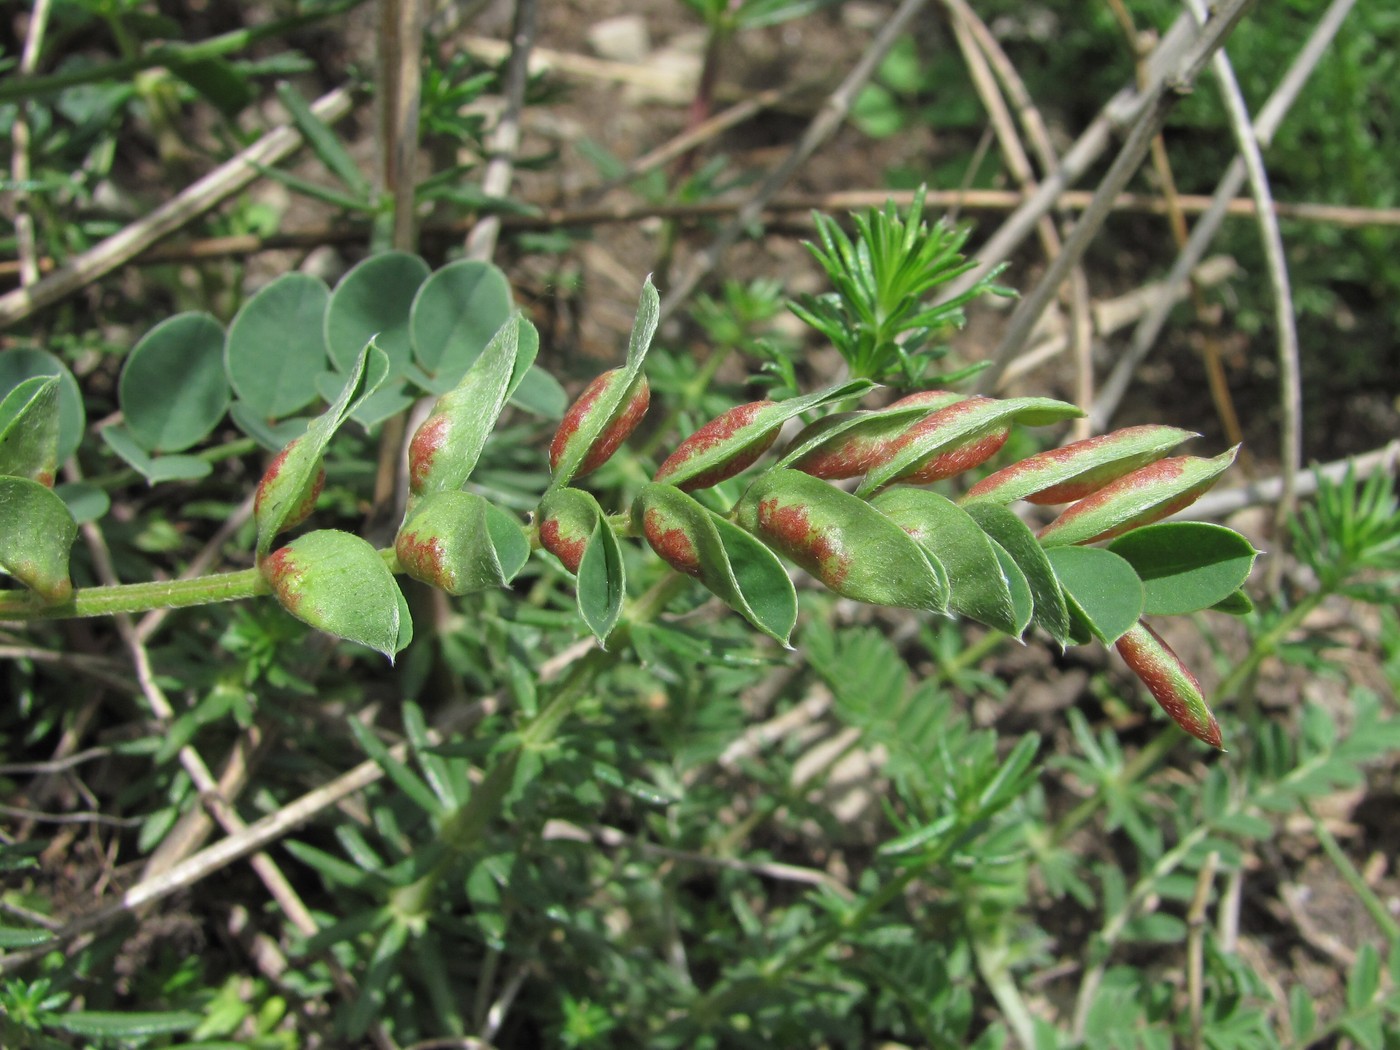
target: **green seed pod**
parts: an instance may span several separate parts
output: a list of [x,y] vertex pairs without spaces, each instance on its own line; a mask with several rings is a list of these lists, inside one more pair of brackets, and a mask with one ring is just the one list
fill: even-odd
[[566,412],[551,442],[549,457],[551,471],[556,472],[575,443],[587,441],[589,446],[573,476],[580,476],[592,472],[607,462],[641,421],[649,406],[649,386],[645,377],[639,374],[630,384],[605,423],[595,432],[592,416],[603,405],[612,404],[611,396],[618,386],[627,382],[627,371],[623,368],[616,368],[603,373],[593,380]]
[[595,500],[586,493],[578,489],[562,488],[547,494],[541,502],[536,513],[540,545],[558,558],[570,572],[576,574],[598,521],[599,509]]
[[1176,457],[1160,460],[1138,469],[1075,503],[1037,534],[1043,546],[1095,544],[1172,515],[1189,506],[1210,489],[1234,460],[1238,450],[1237,446],[1214,458]]
[[1157,702],[1173,721],[1188,733],[1215,748],[1223,750],[1221,731],[1204,698],[1199,681],[1173,650],[1144,622],[1140,622],[1117,640],[1115,647],[1128,666],[1144,683]]
[[958,426],[961,421],[983,414],[998,403],[993,399],[972,396],[942,407],[917,422],[889,444],[883,455],[869,469],[887,462],[907,448],[930,442],[935,443],[935,449],[892,478],[892,482],[914,485],[927,484],[953,476],[979,465],[998,451],[1008,438],[1010,428],[1008,424],[993,420],[960,437],[948,448],[937,442],[937,437],[941,432]]
[[400,565],[410,576],[457,596],[507,585],[529,557],[529,545],[517,520],[476,494],[461,491],[431,492],[416,504],[395,539],[395,553]]
[[927,414],[963,399],[965,395],[942,391],[925,391],[900,399],[881,411],[840,413],[817,420],[798,434],[788,448],[794,450],[810,447],[786,465],[818,478],[836,480],[861,476],[891,455],[893,442],[922,416],[909,410],[921,407]]
[[1198,435],[1179,428],[1156,425],[1146,425],[1122,429],[1073,443],[1035,455],[996,472],[974,485],[961,502],[990,502],[1006,504],[1019,499],[1042,505],[1051,505],[1079,500],[1139,468],[1159,459],[1181,442]]
[[[306,520],[313,510],[325,483],[325,470],[318,465],[314,474],[309,473],[296,477],[289,477],[283,469],[289,456],[301,439],[296,439],[289,443],[273,460],[265,472],[257,487],[255,495],[255,517],[262,513],[265,505],[274,500],[280,501],[285,499],[290,506],[281,524],[279,531],[292,528]],[[297,491],[291,491],[287,486],[296,486]]]
[[918,545],[904,530],[862,500],[799,471],[775,469],[758,478],[736,509],[736,522],[841,596],[874,604],[944,611],[947,601],[947,582]]
[[[664,461],[653,478],[653,482],[674,484],[685,492],[711,486],[741,473],[761,457],[775,441],[785,417],[777,418],[771,411],[778,406],[772,401],[760,401],[736,406],[707,423],[688,438]],[[704,468],[697,471],[693,469],[697,463],[704,463]]]

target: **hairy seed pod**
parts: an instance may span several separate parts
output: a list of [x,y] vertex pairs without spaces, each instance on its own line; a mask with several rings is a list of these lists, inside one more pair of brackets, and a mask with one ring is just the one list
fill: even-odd
[[579,489],[561,488],[546,495],[539,505],[536,515],[540,545],[558,558],[568,571],[576,575],[599,517],[599,509],[595,499]]
[[774,406],[774,402],[764,400],[734,407],[707,423],[685,440],[661,465],[653,479],[656,483],[673,483],[671,479],[683,473],[692,460],[703,456],[715,463],[699,473],[683,477],[676,485],[683,491],[690,491],[715,485],[742,472],[760,458],[775,441],[780,429],[780,423],[754,432],[750,424],[767,409]]
[[1237,452],[1238,446],[1214,458],[1178,457],[1163,459],[1140,468],[1075,503],[1037,534],[1043,546],[1097,543],[1163,519],[1188,507],[1211,488],[1233,461]]
[[1185,731],[1213,747],[1223,750],[1220,727],[1205,701],[1199,681],[1161,637],[1144,622],[1139,622],[1115,642],[1115,647],[1130,669],[1141,679],[1157,702],[1173,721]]
[[[293,496],[294,503],[280,526],[283,530],[292,528],[306,520],[312,512],[324,486],[326,477],[324,468],[318,467],[316,473],[303,484],[301,492]],[[267,468],[256,489],[254,510],[255,516],[259,513],[267,500],[281,494],[280,487],[289,483],[282,473],[284,463],[300,439],[296,439],[288,444],[273,460]]]
[[989,501],[1006,504],[1020,498],[1039,505],[1052,505],[1080,500],[1124,476],[1165,456],[1169,450],[1196,434],[1179,428],[1156,425],[1144,425],[1126,428],[1068,444],[1030,457],[996,472],[974,485],[964,497],[963,502]]
[[[892,480],[900,484],[922,485],[952,477],[980,464],[1000,450],[1009,436],[1010,426],[998,422],[985,430],[968,436],[950,448],[938,450]],[[872,467],[888,461],[908,446],[935,439],[939,432],[968,414],[982,411],[994,403],[993,399],[972,395],[938,409],[911,426],[890,443],[885,453]]]
[[[817,420],[797,435],[789,448],[813,444],[812,448],[790,464],[792,468],[825,480],[840,480],[862,475],[892,454],[891,443],[922,417],[910,409],[923,408],[929,413],[963,399],[965,395],[939,390],[920,392],[898,400],[880,411],[840,413]],[[831,439],[823,441],[821,435],[836,431]]]
[[566,412],[554,435],[549,451],[550,470],[555,473],[575,442],[589,440],[589,447],[574,475],[581,476],[596,470],[609,460],[640,422],[649,407],[650,393],[646,378],[639,374],[631,383],[615,411],[593,438],[589,438],[594,422],[591,418],[601,404],[610,403],[604,396],[626,380],[626,370],[621,367],[602,373],[590,383]]

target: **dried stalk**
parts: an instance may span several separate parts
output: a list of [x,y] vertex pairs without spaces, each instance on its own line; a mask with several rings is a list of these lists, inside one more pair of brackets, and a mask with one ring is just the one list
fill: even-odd
[[1218,6],[1212,19],[1186,49],[1175,69],[1147,94],[1147,103],[1091,201],[1065,242],[1064,248],[1035,287],[1019,304],[987,369],[979,375],[977,388],[980,393],[994,389],[1001,371],[1024,346],[1044,310],[1075,263],[1081,257],[1109,214],[1111,203],[1139,167],[1175,100],[1194,83],[1205,63],[1223,43],[1245,12],[1249,0],[1228,0]]
[[925,5],[928,0],[902,0],[899,7],[839,86],[826,100],[787,157],[767,177],[740,208],[736,216],[698,257],[685,275],[668,292],[661,304],[661,318],[666,319],[686,300],[704,278],[718,265],[724,254],[760,216],[766,206],[797,170],[843,123],[857,94],[873,74],[886,54]]
[[[1260,111],[1254,123],[1254,136],[1263,148],[1267,147],[1286,113],[1301,92],[1302,87],[1336,34],[1355,0],[1333,0],[1275,90]],[[1165,299],[1140,322],[1130,344],[1099,391],[1098,400],[1091,413],[1097,430],[1106,428],[1141,362],[1147,355],[1164,325],[1171,308],[1170,300]],[[1191,271],[1204,255],[1225,217],[1228,208],[1244,184],[1246,173],[1243,159],[1236,157],[1228,168],[1203,216],[1193,229],[1186,247],[1179,253],[1166,281],[1169,288],[1184,287]]]
[[[295,127],[283,126],[270,132],[145,217],[133,223],[57,269],[30,287],[16,289],[0,297],[0,331],[77,291],[150,248],[155,243],[247,187],[260,176],[260,169],[277,163],[297,149],[304,139]],[[350,111],[350,94],[347,88],[338,88],[316,100],[311,111],[321,120],[332,124]]]
[[[1279,225],[1272,209],[1272,193],[1258,141],[1254,138],[1249,111],[1227,55],[1223,50],[1213,56],[1212,63],[1258,211],[1258,219],[1274,306],[1283,416],[1280,439],[1280,457],[1283,486],[1275,513],[1276,542],[1286,543],[1286,523],[1296,504],[1295,486],[1302,459],[1301,436],[1302,402],[1298,340],[1288,272]],[[1283,558],[1271,560],[1269,574],[1271,589],[1280,583]],[[1207,16],[1202,0],[1185,0],[1197,20],[1204,22]]]

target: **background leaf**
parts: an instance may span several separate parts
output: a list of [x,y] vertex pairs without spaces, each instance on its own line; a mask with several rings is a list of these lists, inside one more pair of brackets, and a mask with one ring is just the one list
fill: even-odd
[[410,314],[415,296],[430,273],[427,263],[417,256],[405,252],[388,251],[367,258],[346,273],[331,294],[324,318],[325,342],[331,359],[340,373],[348,372],[364,345],[373,337],[388,359],[390,377],[397,377],[411,358]]
[[130,435],[148,452],[181,452],[207,437],[221,421],[230,401],[230,388],[224,365],[225,331],[213,316],[202,313],[183,313],[162,322],[148,332],[129,354],[119,381],[119,399]]
[[511,287],[502,270],[491,264],[473,260],[459,260],[437,270],[419,288],[410,309],[410,330],[414,359],[428,375],[450,387],[457,383],[512,313]]
[[55,355],[35,348],[20,347],[0,352],[0,398],[6,396],[24,380],[38,376],[56,376],[60,377],[58,456],[60,461],[66,460],[76,451],[81,441],[86,421],[86,414],[81,393],[72,374],[64,363]]
[[279,420],[309,404],[317,397],[316,377],[324,372],[326,359],[325,316],[331,293],[322,280],[302,273],[288,273],[269,283],[244,304],[230,324],[225,352],[227,373],[235,393],[247,407],[265,420]]

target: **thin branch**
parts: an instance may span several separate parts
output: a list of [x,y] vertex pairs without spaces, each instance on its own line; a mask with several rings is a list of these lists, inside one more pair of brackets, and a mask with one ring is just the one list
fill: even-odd
[[844,121],[857,94],[873,74],[886,54],[925,5],[928,0],[902,0],[899,7],[837,89],[829,96],[788,155],[765,179],[741,207],[735,217],[697,258],[687,272],[668,292],[661,305],[661,318],[666,319],[691,295],[702,280],[717,266],[727,250],[761,215],[765,207],[813,152],[833,134]]
[[[1282,468],[1282,489],[1275,513],[1275,543],[1286,543],[1285,525],[1296,504],[1295,482],[1302,463],[1301,430],[1302,401],[1298,339],[1288,271],[1281,234],[1272,207],[1272,194],[1259,143],[1254,137],[1249,111],[1227,55],[1222,49],[1211,59],[1239,153],[1245,164],[1252,195],[1256,205],[1270,288],[1273,296],[1280,376],[1280,391],[1283,415],[1280,439],[1280,460]],[[1184,0],[1198,21],[1204,23],[1208,16],[1202,0]],[[1272,560],[1269,572],[1272,588],[1281,580],[1283,558]]]
[[[505,108],[493,132],[490,147],[490,158],[482,177],[481,191],[488,198],[505,198],[508,194],[514,171],[514,161],[521,142],[521,118],[529,75],[529,64],[535,36],[537,19],[536,0],[516,0],[515,16],[512,30],[510,58],[505,81]],[[501,227],[501,216],[490,215],[477,222],[466,239],[465,258],[488,261],[492,258]]]
[[1184,15],[1173,24],[1148,60],[1149,83],[1141,89],[1135,84],[1123,88],[1110,99],[1061,158],[1059,168],[1043,180],[1037,193],[1024,200],[1002,224],[977,250],[978,267],[948,285],[946,294],[951,298],[968,291],[992,269],[1007,259],[1034,226],[1040,215],[1059,205],[1066,192],[1107,149],[1115,129],[1137,124],[1157,96],[1165,79],[1179,64],[1184,50],[1193,37],[1192,21]]
[[[263,236],[248,234],[198,239],[156,246],[129,261],[136,265],[154,265],[247,255],[263,251],[312,248],[327,244],[363,242],[369,228],[363,221],[350,220]],[[542,207],[527,215],[501,215],[501,230],[523,230],[633,223],[652,218],[700,221],[734,214],[743,204],[737,201],[710,201],[691,204],[631,204],[608,207]],[[776,198],[765,207],[759,222],[792,224],[792,215],[820,211],[854,210],[891,201],[905,207],[914,199],[911,192],[885,190],[857,190]],[[1274,202],[1274,212],[1281,218],[1351,229],[1400,227],[1400,208],[1375,208],[1307,202]],[[924,203],[930,208],[991,212],[1014,210],[1025,202],[1024,194],[1007,190],[929,190]],[[1114,213],[1168,215],[1170,209],[1164,197],[1124,192],[1111,204]],[[419,235],[458,240],[475,225],[475,219],[424,224]],[[1245,196],[1226,200],[1222,217],[1253,218],[1257,213],[1254,202]],[[1205,195],[1182,195],[1177,199],[1184,214],[1197,216],[1210,210],[1213,198]],[[1082,210],[1093,197],[1088,191],[1066,191],[1057,204],[1067,211]],[[17,260],[4,260],[0,262],[0,278],[16,278],[20,272]],[[51,273],[55,268],[52,258],[38,259],[40,272]],[[791,225],[778,232],[793,232]]]
[[139,827],[147,818],[143,817],[122,818],[110,817],[98,812],[68,813],[51,813],[4,804],[0,804],[0,814],[44,823],[61,824],[93,824],[123,828]]
[[1051,264],[1035,288],[1020,302],[988,367],[978,377],[977,391],[984,392],[994,389],[999,376],[1014,355],[1022,349],[1048,303],[1068,273],[1083,254],[1109,214],[1112,200],[1121,192],[1146,156],[1153,137],[1159,132],[1172,105],[1192,85],[1207,60],[1222,45],[1247,8],[1249,0],[1227,0],[1218,6],[1212,19],[1184,52],[1179,64],[1170,76],[1164,76],[1148,95],[1148,101],[1090,203],[1066,240],[1063,251]]
[[[1278,86],[1262,108],[1254,124],[1254,136],[1265,149],[1356,0],[1333,0]],[[1186,247],[1179,253],[1166,281],[1169,288],[1185,287],[1191,271],[1204,255],[1245,181],[1246,175],[1244,161],[1237,156],[1231,163],[1203,215],[1193,229]],[[1130,344],[1101,388],[1092,414],[1096,429],[1105,430],[1141,362],[1150,350],[1165,323],[1171,308],[1171,299],[1165,299],[1137,325]]]
[[[260,169],[277,163],[299,148],[304,138],[296,128],[286,125],[270,132],[140,220],[133,223],[84,252],[28,288],[18,288],[0,297],[0,331],[77,291],[150,248],[155,243],[249,186],[260,176]],[[312,112],[326,123],[333,123],[350,111],[350,90],[341,87],[321,97],[312,105]]]
[[[1247,507],[1276,503],[1282,496],[1283,480],[1279,475],[1228,489],[1209,492],[1181,514],[1187,516],[1221,520]],[[1385,446],[1367,453],[1317,466],[1313,470],[1298,474],[1294,495],[1300,498],[1312,495],[1317,489],[1316,473],[1330,481],[1339,481],[1353,468],[1358,476],[1364,477],[1378,471],[1393,472],[1400,466],[1400,438]]]

